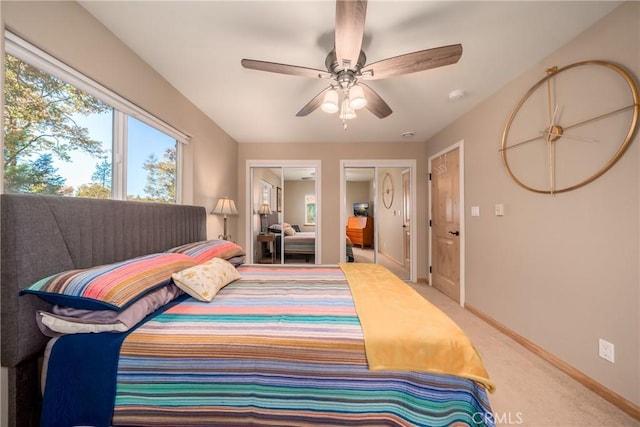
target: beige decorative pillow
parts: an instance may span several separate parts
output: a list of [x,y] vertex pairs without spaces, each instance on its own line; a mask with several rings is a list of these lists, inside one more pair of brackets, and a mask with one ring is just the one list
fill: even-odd
[[213,259],[193,267],[183,270],[172,275],[175,285],[193,297],[201,301],[210,302],[223,287],[241,277],[238,271],[232,264],[225,260],[220,258],[213,258]]

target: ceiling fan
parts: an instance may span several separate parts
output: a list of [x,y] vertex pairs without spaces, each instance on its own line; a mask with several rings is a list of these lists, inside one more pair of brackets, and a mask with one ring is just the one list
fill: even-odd
[[[335,48],[328,53],[325,62],[327,71],[311,68],[250,59],[242,59],[241,63],[244,68],[298,76],[333,80],[331,84],[312,99],[297,113],[298,117],[306,116],[319,107],[324,111],[330,113],[339,112],[345,129],[347,120],[355,117],[355,110],[365,107],[379,118],[384,118],[392,114],[392,109],[375,91],[362,81],[382,79],[426,70],[456,63],[462,55],[462,44],[457,44],[418,51],[386,59],[366,65],[366,54],[361,50],[366,16],[367,0],[337,0],[336,7],[335,34]],[[342,93],[342,102],[338,101]]]

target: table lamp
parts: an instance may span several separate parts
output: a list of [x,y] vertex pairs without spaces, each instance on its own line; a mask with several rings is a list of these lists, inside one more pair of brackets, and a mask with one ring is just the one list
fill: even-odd
[[267,216],[271,214],[271,210],[269,204],[262,204],[259,209],[258,212],[261,218],[261,234],[266,234],[267,225],[266,224],[266,216]]
[[233,200],[227,197],[224,197],[219,199],[215,207],[211,213],[225,216],[224,217],[224,230],[223,235],[219,235],[218,238],[222,238],[224,240],[231,240],[231,235],[227,233],[227,215],[234,215],[238,213],[235,204]]

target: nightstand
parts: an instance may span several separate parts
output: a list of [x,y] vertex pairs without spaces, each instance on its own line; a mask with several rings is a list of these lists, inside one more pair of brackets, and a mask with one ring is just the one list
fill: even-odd
[[[257,237],[258,242],[261,242],[261,256],[258,262],[261,263],[271,263],[271,264],[275,263],[275,251],[272,246],[275,239],[275,234],[259,234]],[[264,256],[270,253],[270,258]]]

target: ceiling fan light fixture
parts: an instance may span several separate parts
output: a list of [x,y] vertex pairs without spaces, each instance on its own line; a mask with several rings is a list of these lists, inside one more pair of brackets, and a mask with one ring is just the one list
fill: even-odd
[[321,108],[324,112],[332,114],[339,111],[339,107],[338,102],[339,98],[337,90],[331,89],[325,94],[323,102]]
[[367,101],[364,95],[364,92],[361,86],[355,84],[349,91],[349,106],[355,110],[363,108],[367,105]]
[[349,100],[348,98],[344,98],[342,102],[340,114],[339,118],[343,120],[349,120],[353,119],[357,117],[356,111],[349,106]]

